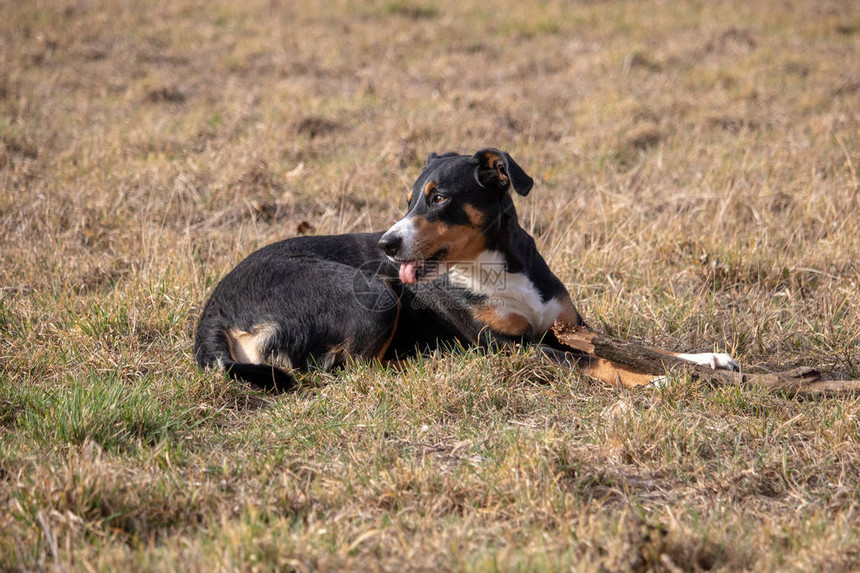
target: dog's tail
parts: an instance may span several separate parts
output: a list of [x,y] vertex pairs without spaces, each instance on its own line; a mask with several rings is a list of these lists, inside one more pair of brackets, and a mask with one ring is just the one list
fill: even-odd
[[194,346],[195,358],[200,367],[205,369],[217,366],[221,368],[232,378],[246,382],[258,388],[274,392],[287,392],[295,389],[298,384],[292,375],[276,366],[235,361],[230,352],[230,348],[226,333],[221,328],[206,328],[200,324]]

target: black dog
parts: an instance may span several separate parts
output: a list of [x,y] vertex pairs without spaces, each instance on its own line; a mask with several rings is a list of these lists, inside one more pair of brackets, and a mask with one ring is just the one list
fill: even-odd
[[[506,346],[525,342],[535,344],[552,359],[576,363],[584,373],[612,383],[635,385],[651,382],[652,376],[607,361],[566,352],[548,329],[556,319],[571,324],[583,324],[563,284],[549,269],[528,233],[519,226],[510,191],[526,196],[535,183],[507,153],[486,148],[470,156],[451,153],[430,155],[408,198],[408,213],[386,232],[293,238],[267,246],[247,257],[216,286],[200,317],[194,349],[196,360],[203,368],[217,365],[233,376],[267,389],[287,390],[296,384],[288,371],[294,368],[332,368],[352,357],[386,360],[400,358],[446,343]],[[725,354],[678,355],[682,358],[723,368],[737,367]]]

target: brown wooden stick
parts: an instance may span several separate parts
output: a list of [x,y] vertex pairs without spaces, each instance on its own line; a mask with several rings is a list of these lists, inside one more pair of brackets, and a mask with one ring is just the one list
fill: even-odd
[[860,380],[838,381],[820,381],[820,373],[812,368],[802,367],[787,372],[760,374],[715,370],[705,366],[695,365],[668,353],[596,332],[584,327],[557,322],[551,327],[558,341],[574,350],[636,368],[656,376],[664,375],[672,371],[688,372],[692,377],[716,385],[761,386],[773,392],[786,392],[795,396],[811,397],[822,396],[860,395]]

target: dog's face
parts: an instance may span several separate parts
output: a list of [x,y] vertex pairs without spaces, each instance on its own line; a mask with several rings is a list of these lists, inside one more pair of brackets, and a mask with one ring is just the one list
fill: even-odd
[[533,186],[533,180],[504,152],[494,149],[484,149],[471,156],[452,153],[430,155],[408,198],[408,209],[406,215],[389,229],[379,241],[379,245],[392,260],[400,264],[399,276],[402,282],[408,284],[432,280],[448,271],[449,265],[472,262],[496,240],[501,228],[502,213],[514,207],[508,192],[512,189],[521,195],[526,195]]

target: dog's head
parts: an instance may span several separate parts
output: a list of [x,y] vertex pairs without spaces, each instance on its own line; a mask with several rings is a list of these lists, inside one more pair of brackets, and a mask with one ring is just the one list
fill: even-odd
[[379,245],[391,259],[400,265],[399,275],[402,282],[407,284],[432,280],[446,272],[451,264],[473,262],[482,253],[496,245],[502,232],[505,215],[513,212],[513,204],[509,194],[511,190],[523,196],[529,194],[534,182],[506,152],[488,148],[479,151],[472,156],[447,153],[440,155],[431,152],[409,196],[407,214],[381,237]]

